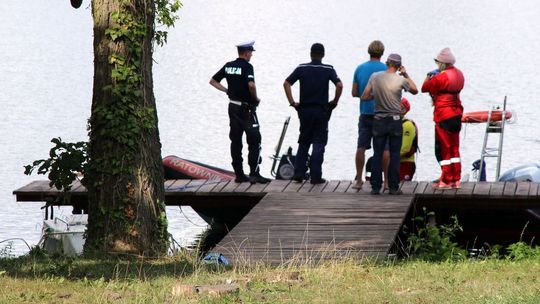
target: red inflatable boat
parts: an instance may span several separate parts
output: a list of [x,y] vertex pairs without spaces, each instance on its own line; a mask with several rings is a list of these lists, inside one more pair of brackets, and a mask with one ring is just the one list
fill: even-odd
[[165,174],[165,179],[197,179],[220,180],[232,180],[236,178],[234,172],[211,166],[198,162],[185,159],[172,155],[164,158],[163,163]]

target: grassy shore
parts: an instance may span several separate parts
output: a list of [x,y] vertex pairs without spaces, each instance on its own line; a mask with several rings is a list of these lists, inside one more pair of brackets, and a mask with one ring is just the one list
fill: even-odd
[[[239,268],[225,268],[194,263],[191,257],[186,255],[157,260],[118,260],[74,259],[42,256],[38,258],[30,256],[0,260],[0,303],[540,303],[540,258],[535,257],[514,261],[506,259],[471,260],[456,262],[431,263],[419,261],[408,261],[389,263],[362,261],[333,261],[312,265],[271,267],[259,265]],[[173,296],[172,287],[179,284],[184,286],[199,285],[227,284],[239,287],[239,292],[223,296],[192,294]]]

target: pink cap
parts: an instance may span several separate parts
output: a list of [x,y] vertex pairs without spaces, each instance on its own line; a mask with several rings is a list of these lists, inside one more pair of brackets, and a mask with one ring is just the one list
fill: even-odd
[[439,53],[436,58],[436,60],[442,63],[453,64],[455,64],[456,60],[455,57],[450,49],[451,48],[443,48]]

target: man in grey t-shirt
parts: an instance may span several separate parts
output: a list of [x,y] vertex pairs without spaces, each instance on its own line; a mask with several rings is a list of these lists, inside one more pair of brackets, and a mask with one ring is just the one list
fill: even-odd
[[[371,77],[361,97],[361,100],[368,100],[373,98],[375,101],[375,118],[373,124],[373,147],[374,151],[371,178],[370,182],[372,187],[371,194],[379,194],[382,186],[382,157],[386,143],[388,142],[390,153],[390,161],[388,170],[389,194],[396,195],[402,194],[399,188],[399,169],[400,151],[402,140],[401,101],[402,91],[408,91],[414,95],[418,93],[417,87],[414,82],[408,75],[405,68],[401,64],[401,56],[397,54],[390,54],[386,62],[388,69],[385,71],[374,73]],[[399,71],[399,76],[395,73]]]

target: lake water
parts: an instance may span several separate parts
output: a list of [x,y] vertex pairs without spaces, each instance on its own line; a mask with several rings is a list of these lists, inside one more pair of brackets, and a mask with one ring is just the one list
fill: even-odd
[[[400,53],[411,77],[420,86],[426,72],[435,68],[433,59],[442,47],[451,47],[457,58],[456,65],[465,73],[466,85],[461,97],[466,111],[485,110],[502,103],[504,96],[508,96],[508,107],[518,113],[517,123],[507,126],[504,141],[502,172],[530,161],[540,161],[540,139],[536,116],[539,109],[539,83],[536,62],[540,54],[539,24],[540,4],[535,0],[508,1],[502,0],[466,1],[405,1],[389,0],[375,1],[343,0],[332,2],[320,0],[197,1],[185,0],[179,22],[170,32],[168,45],[155,51],[154,84],[157,103],[163,156],[171,154],[229,169],[230,163],[226,96],[208,85],[209,78],[226,62],[236,57],[235,43],[256,39],[253,59],[259,96],[262,100],[258,113],[261,124],[263,161],[262,172],[269,176],[271,162],[268,158],[273,152],[286,117],[292,116],[284,147],[296,146],[298,122],[293,109],[288,106],[282,87],[283,81],[297,64],[309,61],[309,46],[316,41],[326,45],[325,62],[334,65],[345,86],[343,96],[332,117],[323,173],[329,179],[351,179],[355,176],[354,162],[357,134],[358,101],[350,96],[352,75],[357,64],[367,60],[366,46],[374,39],[381,39],[386,45],[386,55],[393,52]],[[88,0],[77,10],[70,8],[69,1],[1,0],[0,5],[0,114],[0,241],[10,238],[22,238],[30,244],[38,243],[43,215],[40,203],[16,203],[11,191],[43,176],[24,176],[23,166],[46,156],[51,146],[50,139],[59,136],[66,141],[87,140],[86,123],[90,111],[93,69],[91,13]],[[414,96],[406,95],[413,107],[408,116],[418,122],[421,152],[418,156],[416,180],[436,179],[440,172],[433,153],[433,124],[430,98],[424,94]],[[190,242],[206,225],[190,208],[168,208],[170,231],[181,243]],[[485,125],[469,125],[461,132],[463,171],[468,174],[471,162],[479,158]],[[28,250],[21,241],[15,241],[15,254]],[[494,161],[488,163],[488,179],[494,179]],[[70,210],[62,209],[55,214],[68,214]]]

